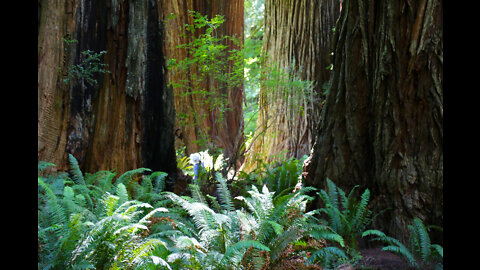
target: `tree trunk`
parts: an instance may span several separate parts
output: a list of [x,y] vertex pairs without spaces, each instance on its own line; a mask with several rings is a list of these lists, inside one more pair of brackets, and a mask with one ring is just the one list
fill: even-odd
[[[331,63],[331,37],[335,22],[340,12],[340,0],[319,0],[283,1],[265,0],[264,40],[262,51],[267,56],[262,64],[263,68],[262,80],[259,97],[259,112],[256,131],[254,137],[253,145],[248,153],[244,170],[249,171],[256,167],[255,160],[260,159],[267,163],[283,158],[295,157],[299,158],[309,153],[315,136],[315,127],[318,123],[321,106],[322,87],[328,83],[330,72],[327,68]],[[310,81],[314,83],[312,90],[307,92],[304,86],[294,86],[290,81]]]
[[[391,209],[377,218],[374,225],[388,234],[403,240],[413,217],[419,217],[427,224],[443,225],[443,87],[443,30],[442,2],[437,0],[407,1],[383,1],[360,0],[345,1],[336,29],[335,57],[331,84],[319,128],[319,135],[313,148],[311,158],[305,167],[305,180],[307,185],[323,188],[326,176],[334,181],[344,190],[349,190],[355,185],[370,189],[373,197],[372,206],[375,211]],[[443,242],[441,233],[434,235],[434,239]]]
[[[169,173],[170,177],[169,186],[176,173],[173,127],[174,119],[173,95],[165,82],[165,65],[162,51],[163,39],[163,25],[159,18],[159,9],[155,1],[142,1],[48,0],[43,0],[40,5],[41,15],[39,30],[39,98],[38,102],[39,112],[38,126],[39,134],[39,160],[46,160],[58,164],[58,169],[65,170],[67,165],[66,153],[71,153],[77,158],[82,169],[87,172],[116,169],[117,174],[136,168],[144,167]],[[95,75],[97,85],[89,85],[83,77],[66,85],[61,82],[68,72],[68,68],[81,62],[81,52],[86,50],[97,51],[107,50],[103,60],[111,73]],[[61,39],[71,33],[70,38],[78,41],[68,45]]]
[[[224,156],[236,161],[238,150],[243,141],[243,110],[242,106],[243,94],[243,85],[230,88],[208,77],[201,85],[205,90],[211,92],[213,88],[220,89],[222,95],[226,95],[226,108],[221,117],[217,108],[205,105],[205,98],[191,93],[188,87],[174,87],[175,107],[177,114],[176,128],[177,146],[184,143],[187,154],[204,150],[206,146],[199,146],[198,141],[202,140],[202,135],[206,135],[208,141],[212,143],[209,147],[213,146],[223,148]],[[189,10],[196,11],[210,19],[217,15],[223,15],[226,20],[216,31],[218,36],[236,36],[243,44],[243,27],[244,9],[242,0],[218,0],[205,2],[201,1],[176,1],[162,0],[163,13],[162,18],[165,23],[165,43],[164,50],[165,58],[181,60],[190,57],[185,49],[176,47],[182,44],[186,44],[192,41],[185,28],[185,24],[194,25],[193,18],[187,14]],[[192,67],[186,72],[167,72],[168,82],[178,82],[189,80],[200,74],[196,67]],[[225,44],[229,49],[240,49],[232,42],[227,40]],[[231,72],[233,68],[233,61],[226,71]]]
[[72,16],[74,1],[54,0],[41,0],[39,4],[38,48],[38,159],[53,162],[58,165],[60,169],[64,168],[65,157],[66,135],[68,108],[68,90],[61,82],[61,73],[57,71],[57,67],[64,69],[66,56],[62,39],[71,28],[71,22],[67,20],[68,16]]

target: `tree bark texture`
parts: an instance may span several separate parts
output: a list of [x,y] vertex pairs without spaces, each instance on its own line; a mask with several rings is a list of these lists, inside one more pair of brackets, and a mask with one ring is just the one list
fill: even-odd
[[302,89],[292,89],[284,83],[277,84],[273,86],[265,84],[265,80],[278,80],[270,76],[269,71],[263,73],[263,82],[260,87],[259,102],[259,114],[257,124],[256,137],[246,159],[244,170],[248,171],[256,167],[255,160],[261,159],[265,162],[271,162],[279,159],[279,155],[283,158],[294,157],[298,158],[309,154],[315,135],[315,128],[320,118],[322,86],[328,83],[330,72],[327,68],[332,62],[331,55],[332,49],[331,44],[334,26],[340,12],[340,0],[301,0],[297,1],[277,0],[265,0],[265,6],[264,33],[262,50],[266,57],[262,65],[268,70],[275,68],[288,74],[291,80],[296,75],[296,79],[314,82],[313,91],[301,94]]
[[[408,226],[415,216],[421,218],[425,224],[443,225],[443,33],[443,3],[438,0],[404,1],[380,1],[358,0],[345,2],[336,29],[333,75],[315,144],[305,167],[305,183],[323,189],[326,177],[331,179],[347,192],[355,185],[370,189],[373,197],[371,205],[375,211],[390,209],[376,219],[374,226],[399,239],[405,239]],[[434,234],[434,239],[443,242],[442,234]]]
[[[223,148],[224,156],[237,161],[238,150],[244,139],[243,130],[243,110],[242,105],[244,89],[243,85],[231,88],[227,87],[208,77],[201,85],[206,91],[210,91],[214,88],[220,89],[221,93],[226,96],[226,109],[221,117],[217,108],[206,105],[204,97],[190,93],[188,87],[174,87],[175,104],[176,114],[186,116],[185,123],[181,124],[177,116],[176,125],[177,145],[185,144],[187,154],[204,150],[205,146],[199,146],[197,142],[202,139],[203,132],[207,131],[207,138],[214,144],[210,146]],[[162,19],[165,23],[165,43],[164,50],[165,58],[181,60],[190,57],[185,49],[176,46],[189,43],[192,39],[185,28],[185,24],[194,25],[193,18],[187,14],[189,10],[196,11],[203,15],[207,15],[209,19],[213,18],[216,14],[225,16],[225,21],[216,31],[217,36],[234,36],[243,43],[244,9],[243,0],[184,1],[177,1],[163,0],[162,5]],[[200,73],[196,67],[192,67],[184,72],[167,72],[168,82],[178,82],[190,79]],[[231,41],[224,42],[231,49],[241,49]],[[226,72],[231,72],[233,68],[233,63],[231,64]],[[176,16],[169,18],[170,13]]]
[[[173,103],[173,94],[165,82],[165,64],[162,50],[163,40],[163,23],[159,18],[160,11],[156,1],[141,1],[109,0],[105,1],[85,0],[42,0],[40,4],[38,88],[38,159],[56,163],[59,170],[67,169],[67,153],[73,154],[79,162],[82,169],[87,172],[116,169],[119,174],[132,169],[144,167],[169,173],[173,180],[176,173],[176,167],[173,130],[175,113]],[[78,64],[81,60],[81,52],[86,50],[98,51],[107,50],[102,61],[108,65],[109,73],[96,75],[98,84],[92,86],[83,79],[67,84],[62,83],[69,66]],[[68,34],[78,41],[68,45],[62,39]]]

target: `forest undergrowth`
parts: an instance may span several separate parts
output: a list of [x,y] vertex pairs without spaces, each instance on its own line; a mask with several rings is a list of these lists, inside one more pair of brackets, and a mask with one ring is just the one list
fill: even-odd
[[[358,269],[373,269],[363,264],[359,244],[363,239],[401,257],[413,269],[443,269],[443,247],[431,243],[428,232],[433,227],[425,226],[418,217],[411,221],[409,243],[403,243],[369,226],[376,215],[369,208],[370,191],[366,189],[361,191],[356,187],[347,193],[335,185],[334,181],[327,179],[325,189],[303,186],[301,180],[303,161],[292,158],[277,164],[266,164],[251,173],[240,172],[233,180],[221,173],[227,163],[220,157],[215,158],[204,152],[197,156],[201,165],[192,166],[188,157],[183,158],[183,163],[179,163],[183,172],[191,177],[186,194],[177,194],[165,190],[166,172],[153,172],[147,168],[140,168],[126,172],[119,176],[114,171],[101,171],[91,174],[80,171],[76,158],[69,154],[70,172],[48,172],[54,164],[41,161],[38,166],[38,269],[338,269],[346,266]],[[310,210],[308,204],[318,197],[323,203],[322,208]]]

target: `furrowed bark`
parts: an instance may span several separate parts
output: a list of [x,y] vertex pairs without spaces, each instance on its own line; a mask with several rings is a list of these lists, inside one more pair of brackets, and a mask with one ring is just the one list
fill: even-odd
[[[213,88],[220,89],[220,94],[226,95],[226,108],[222,113],[216,108],[205,104],[205,98],[191,93],[188,87],[173,87],[177,116],[175,130],[177,137],[176,143],[177,147],[184,143],[188,154],[215,147],[223,148],[224,156],[240,164],[241,158],[237,154],[240,146],[243,142],[243,110],[242,106],[243,94],[243,85],[231,88],[226,86],[211,78],[207,78],[201,85],[205,90],[211,92]],[[216,31],[217,36],[236,36],[243,44],[243,1],[237,0],[218,0],[206,2],[200,1],[166,1],[161,1],[163,9],[161,16],[165,24],[165,42],[164,51],[165,59],[175,59],[180,60],[190,57],[185,49],[176,47],[182,44],[186,44],[192,41],[185,28],[185,24],[194,24],[192,17],[187,14],[189,10],[196,11],[203,15],[207,15],[209,19],[213,18],[216,14],[225,16],[225,21]],[[196,67],[192,67],[184,72],[167,72],[167,82],[185,82],[200,74]],[[199,146],[197,142],[202,139],[204,132],[213,145]],[[227,40],[224,44],[230,49],[240,49],[232,42]],[[226,72],[232,71],[233,67],[232,61]],[[197,38],[199,33],[195,33]]]
[[[305,184],[323,188],[326,176],[336,182],[342,189],[348,190],[357,184],[372,191],[372,206],[375,211],[390,209],[378,218],[374,225],[388,234],[403,240],[407,233],[407,226],[415,217],[419,217],[427,224],[443,225],[443,42],[442,1],[397,1],[383,2],[363,0],[345,2],[337,27],[334,66],[331,85],[319,128],[319,135],[313,148],[311,157],[305,168]],[[443,241],[442,234],[434,232],[433,241]]]
[[331,38],[336,20],[340,12],[340,1],[336,0],[294,1],[280,1],[266,0],[265,5],[264,43],[261,51],[267,56],[262,66],[267,69],[275,68],[289,75],[291,80],[295,75],[297,80],[310,81],[314,83],[312,92],[302,93],[303,89],[289,89],[285,82],[273,86],[266,85],[265,80],[269,78],[271,72],[267,71],[263,73],[264,81],[260,86],[259,103],[260,110],[257,123],[256,138],[249,152],[243,170],[249,171],[255,168],[257,159],[268,163],[286,158],[293,157],[299,158],[309,153],[316,133],[315,128],[320,120],[319,114],[322,106],[321,97],[324,86],[328,84],[330,72],[327,68],[331,63]]
[[[78,160],[82,169],[87,172],[116,169],[117,175],[134,168],[145,167],[170,173],[170,186],[176,173],[173,130],[174,116],[173,95],[165,82],[165,62],[162,50],[163,40],[163,22],[159,20],[159,9],[156,1],[123,1],[119,0],[99,1],[90,0],[70,1],[45,1],[41,3],[42,14],[39,32],[39,160],[46,160],[57,164],[59,169],[66,169],[67,164],[66,153],[72,153]],[[87,50],[96,52],[107,50],[102,61],[108,65],[110,73],[96,74],[97,85],[90,85],[83,79],[71,81],[69,85],[62,85],[61,81],[66,75],[69,66],[75,65],[81,62],[81,52]],[[68,32],[77,41],[67,47],[62,40]],[[66,60],[62,62],[64,54]]]

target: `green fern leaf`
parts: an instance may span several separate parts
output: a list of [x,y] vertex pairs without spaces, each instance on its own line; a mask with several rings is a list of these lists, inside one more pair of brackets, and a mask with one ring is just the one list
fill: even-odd
[[316,259],[317,260],[320,259],[320,260],[325,262],[325,264],[329,264],[328,263],[333,256],[333,259],[339,258],[348,259],[348,258],[344,251],[336,247],[332,246],[331,247],[327,247],[323,248],[320,249],[315,252],[313,252],[307,262],[314,263]]
[[43,161],[39,161],[38,164],[38,171],[40,172],[47,168],[47,167],[52,166],[56,166],[55,164],[48,162]]
[[429,258],[431,249],[431,245],[429,236],[427,231],[423,224],[423,222],[418,218],[414,218],[413,224],[413,228],[412,232],[415,238],[418,239],[420,253],[423,263],[427,262],[427,258]]
[[157,171],[159,172],[154,172],[149,176],[152,181],[153,184],[154,182],[154,186],[153,190],[155,193],[159,193],[165,190],[165,182],[166,178],[168,175],[168,173]]
[[83,185],[85,185],[85,181],[82,173],[79,167],[78,163],[76,159],[73,155],[69,153],[68,156],[71,168],[72,177],[76,184]]
[[189,184],[190,192],[191,190],[192,197],[196,202],[201,203],[205,205],[208,205],[205,198],[204,197],[200,190],[200,187],[196,184]]
[[355,214],[353,218],[349,223],[353,225],[352,226],[353,230],[360,232],[363,230],[363,224],[365,224],[365,218],[367,215],[367,207],[370,196],[370,192],[367,188],[361,196],[361,200],[357,205],[355,210]]
[[129,186],[128,185],[131,180],[133,175],[140,174],[148,171],[149,173],[151,170],[147,168],[139,168],[137,169],[131,170],[124,173],[116,180],[115,185],[116,186],[121,183],[125,185],[125,186]]
[[368,236],[370,235],[374,235],[382,238],[386,237],[385,233],[382,232],[378,230],[367,230],[362,233],[362,237]]
[[117,208],[116,208],[118,204],[119,200],[119,197],[114,195],[108,194],[107,192],[107,195],[102,199],[102,203],[106,216],[112,216]]
[[432,250],[436,252],[442,259],[443,261],[443,247],[437,244],[432,244],[431,246]]
[[118,205],[120,205],[124,203],[129,200],[129,198],[127,190],[124,184],[121,183],[116,186],[116,195],[117,195],[119,199],[118,200]]
[[405,258],[411,266],[416,268],[418,266],[414,257],[406,247],[402,245],[398,245],[400,246],[387,246],[382,248],[383,251],[386,251],[394,253],[401,256]]
[[65,224],[66,221],[65,212],[62,206],[58,203],[57,198],[51,189],[49,185],[44,182],[41,178],[38,178],[38,184],[45,190],[47,197],[47,204],[50,206],[51,212],[54,216],[58,224]]
[[229,247],[227,249],[222,260],[221,264],[224,265],[228,265],[229,260],[232,255],[236,252],[239,252],[240,250],[244,250],[252,247],[256,249],[270,252],[270,248],[257,241],[253,240],[242,240],[244,241],[240,241]]
[[338,233],[333,232],[326,228],[321,229],[323,230],[311,230],[309,233],[310,236],[318,240],[322,240],[323,239],[336,242],[341,245],[339,246],[345,247],[344,241],[341,235],[337,234]]
[[231,197],[231,195],[227,185],[226,181],[222,176],[221,174],[217,172],[216,174],[217,186],[217,190],[222,203],[221,205],[225,211],[231,212],[235,210],[234,207]]

